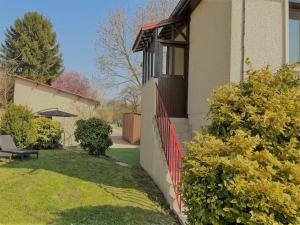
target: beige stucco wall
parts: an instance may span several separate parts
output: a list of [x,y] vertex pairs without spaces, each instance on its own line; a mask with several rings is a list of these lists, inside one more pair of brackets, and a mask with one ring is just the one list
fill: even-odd
[[192,125],[192,129],[197,130],[203,125],[208,123],[206,117],[208,110],[208,106],[207,99],[211,97],[212,89],[219,85],[229,83],[230,79],[230,50],[231,34],[230,30],[231,24],[231,0],[203,0],[193,12],[191,16],[190,27],[190,40],[189,63],[189,82],[188,99],[188,111],[190,122]]
[[269,64],[274,68],[278,68],[285,63],[285,17],[284,0],[246,0],[245,29],[245,57],[249,57],[253,63],[254,68],[260,68]]
[[[252,61],[254,68],[260,68],[270,64],[273,69],[277,69],[283,64],[287,62],[287,50],[286,46],[288,46],[286,34],[287,16],[286,11],[288,6],[286,0],[245,0],[245,13],[243,7],[243,1],[239,0],[232,0],[231,45],[231,55],[230,78],[231,82],[239,82],[241,79],[246,77],[247,66],[242,60],[248,58]],[[243,31],[244,33],[244,42],[243,39]]]
[[57,108],[62,111],[68,112],[79,116],[78,117],[64,118],[55,117],[52,119],[58,120],[61,124],[64,130],[62,141],[64,145],[69,146],[77,144],[74,139],[75,122],[81,118],[87,118],[95,116],[96,102],[91,100],[89,100],[70,94],[47,87],[33,83],[29,81],[23,80],[17,78],[15,79],[14,96],[14,103],[28,106],[32,111],[34,113],[43,110],[51,108]]
[[142,88],[142,97],[141,118],[142,122],[141,127],[140,157],[140,164],[151,177],[158,186],[164,195],[166,200],[174,210],[178,212],[178,207],[176,202],[174,198],[175,196],[168,170],[167,164],[165,160],[161,146],[160,137],[159,137],[154,116],[155,116],[156,87],[155,84],[157,81],[156,79],[152,79],[145,84]]
[[[287,17],[287,5],[286,0],[245,0],[245,25],[243,30],[243,0],[203,0],[191,15],[190,30],[189,75],[188,110],[189,118],[193,129],[198,129],[209,122],[206,118],[208,110],[207,99],[211,97],[212,90],[217,86],[233,82],[239,82],[243,77],[247,68],[242,59],[250,58],[255,68],[260,68],[267,65],[271,65],[273,69],[277,69],[283,64],[287,62]],[[246,33],[243,40],[243,31]]]

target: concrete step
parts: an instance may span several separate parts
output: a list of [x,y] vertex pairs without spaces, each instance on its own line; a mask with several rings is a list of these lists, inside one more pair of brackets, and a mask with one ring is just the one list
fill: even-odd
[[190,141],[192,138],[192,128],[190,124],[188,119],[186,118],[171,118],[171,120],[174,126],[177,138],[179,141],[182,149],[185,153],[186,149],[184,142]]

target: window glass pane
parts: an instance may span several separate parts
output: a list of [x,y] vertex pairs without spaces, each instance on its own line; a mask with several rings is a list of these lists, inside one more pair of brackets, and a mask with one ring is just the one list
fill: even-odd
[[172,68],[173,62],[173,47],[168,47],[168,72],[167,70],[168,75],[170,75],[174,74],[173,67]]
[[289,51],[290,63],[293,63],[300,62],[300,12],[292,11],[290,12],[289,29]]
[[152,64],[153,70],[153,74],[152,75],[153,77],[156,76],[155,73],[155,53],[153,53],[153,58],[152,62],[153,66]]
[[185,60],[184,52],[185,54],[184,48],[175,48],[175,73],[173,74],[178,75],[184,75],[184,58]]
[[168,50],[167,46],[163,46],[162,62],[162,74],[167,74],[167,54]]
[[148,71],[147,70],[148,81],[151,77],[151,64],[152,66],[151,61],[151,53],[149,50],[147,53],[148,57],[147,55],[147,63],[148,67],[147,65]]
[[147,82],[146,81],[146,53],[144,50],[143,57],[143,83]]

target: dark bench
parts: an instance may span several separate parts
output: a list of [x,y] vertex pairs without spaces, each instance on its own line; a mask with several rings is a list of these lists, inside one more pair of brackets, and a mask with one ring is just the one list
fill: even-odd
[[2,150],[1,152],[8,154],[12,154],[10,155],[15,156],[16,156],[21,158],[22,161],[25,157],[32,155],[33,154],[37,155],[36,156],[37,159],[39,155],[39,152],[35,150]]
[[9,135],[0,135],[0,146],[2,150],[1,152],[4,153],[8,153],[21,158],[23,161],[24,157],[34,154],[35,154],[38,159],[39,152],[35,150],[28,150],[18,149],[15,144],[13,138]]
[[0,157],[5,158],[9,158],[11,161],[12,155],[11,153],[1,152],[0,153]]

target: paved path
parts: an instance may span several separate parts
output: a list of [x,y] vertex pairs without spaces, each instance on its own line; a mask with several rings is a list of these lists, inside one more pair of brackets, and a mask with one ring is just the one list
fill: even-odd
[[118,127],[117,128],[113,128],[113,132],[112,133],[111,138],[113,142],[113,146],[112,144],[111,148],[137,148],[140,146],[138,145],[133,145],[129,143],[122,139],[122,128]]

